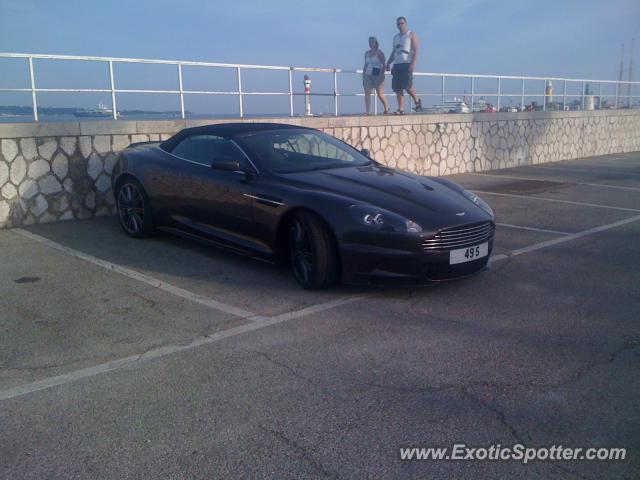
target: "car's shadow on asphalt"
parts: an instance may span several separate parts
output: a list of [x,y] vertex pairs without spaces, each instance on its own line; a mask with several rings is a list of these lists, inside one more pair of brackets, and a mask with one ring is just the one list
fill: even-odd
[[379,287],[336,285],[329,289],[321,291],[310,291],[302,289],[295,280],[288,266],[272,264],[177,236],[160,232],[151,238],[133,239],[123,233],[115,216],[88,219],[36,225],[24,228],[30,232],[41,236],[75,250],[142,273],[191,291],[234,305],[251,305],[258,313],[264,313],[262,306],[272,304],[267,310],[268,314],[279,313],[331,300],[337,297],[357,295],[378,291]]
[[262,312],[259,306],[270,303],[275,304],[268,312],[278,313],[346,296],[364,295],[383,296],[387,298],[404,298],[408,295],[428,296],[432,292],[448,288],[450,282],[434,285],[373,285],[357,286],[338,284],[326,290],[310,291],[302,289],[294,279],[289,266],[272,264],[160,231],[152,237],[144,239],[133,239],[123,233],[115,216],[108,216],[89,219],[60,222],[29,226],[26,230],[73,249],[176,285],[230,304],[255,304],[254,308]]

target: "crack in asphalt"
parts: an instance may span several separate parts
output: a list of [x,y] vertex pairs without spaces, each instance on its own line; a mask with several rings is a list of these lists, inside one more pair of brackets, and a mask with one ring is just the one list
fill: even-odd
[[143,352],[139,353],[135,359],[132,363],[136,363],[140,361],[147,353],[160,347],[160,345],[156,344],[155,345],[151,345],[144,350]]
[[[490,403],[471,393],[470,389],[478,387],[492,388],[496,390],[525,387],[547,390],[559,388],[580,380],[590,371],[600,366],[612,364],[620,354],[626,351],[640,347],[640,339],[630,339],[622,346],[609,354],[607,360],[593,363],[581,368],[565,380],[551,384],[541,384],[533,382],[502,383],[494,382],[468,382],[461,385],[449,384],[443,384],[436,386],[422,386],[418,387],[408,386],[386,385],[372,382],[358,383],[353,383],[354,386],[361,386],[392,390],[403,393],[438,393],[450,390],[456,391],[462,396],[480,405],[484,408],[493,412],[504,427],[510,432],[512,437],[522,444],[526,444],[525,438],[518,431],[507,419],[507,415],[495,405]],[[254,351],[276,365],[287,370],[293,375],[318,388],[331,397],[346,400],[337,396],[325,388],[299,373],[292,367],[281,361],[276,360],[264,352]],[[589,478],[581,474],[573,472],[567,469],[566,471],[582,478]],[[531,439],[527,434],[528,439]]]
[[0,370],[26,371],[32,371],[45,370],[64,367],[69,364],[62,363],[60,364],[48,364],[36,366],[29,365],[19,366],[4,365],[4,364],[0,365]]
[[[611,352],[606,360],[591,363],[579,368],[565,379],[552,383],[522,382],[505,383],[481,381],[473,382],[467,382],[464,386],[471,386],[486,387],[498,389],[503,389],[525,387],[547,390],[559,388],[580,380],[588,373],[597,367],[613,363],[618,356],[628,350],[632,350],[636,348],[640,348],[640,338],[635,338],[626,341],[623,346]],[[411,291],[406,299],[410,302],[404,310],[407,314],[413,309],[417,307],[424,299],[419,297],[412,301],[410,300],[416,295]],[[449,320],[450,323],[456,320]]]
[[25,365],[21,366],[5,364],[0,364],[0,371],[31,371],[48,370],[58,368],[77,366],[79,364],[90,361],[95,363],[96,362],[108,361],[114,357],[107,355],[103,355],[101,356],[80,358],[64,363],[54,363],[39,365]]
[[563,386],[563,385],[581,380],[586,374],[598,367],[612,364],[618,356],[627,351],[637,349],[635,348],[640,348],[640,339],[629,339],[621,347],[611,352],[606,360],[591,363],[577,370],[572,374],[572,378],[560,383],[558,386]]
[[494,413],[497,417],[499,422],[510,432],[511,436],[517,440],[520,444],[526,445],[526,441],[513,425],[507,421],[507,415],[498,407],[490,403],[471,393],[463,386],[458,389],[463,397],[471,400],[486,409]]
[[[205,338],[209,338],[218,333],[234,326],[239,321],[238,317],[233,316],[229,316],[228,318],[218,321],[214,324],[210,324],[203,326],[200,330],[200,337]],[[251,317],[248,318],[243,320],[251,320]]]
[[[473,401],[482,406],[482,407],[491,411],[497,416],[499,421],[510,433],[513,438],[523,445],[528,445],[524,438],[518,431],[507,419],[507,415],[498,407],[472,394],[463,387],[459,389],[463,396]],[[556,468],[564,473],[568,473],[578,478],[585,480],[590,480],[588,477],[580,473],[567,468],[552,460],[549,464],[552,468]],[[530,435],[526,435],[529,441],[533,441]]]
[[161,308],[160,307],[157,301],[150,299],[143,295],[139,293],[134,291],[135,292],[131,292],[131,295],[136,297],[140,299],[145,302],[146,302],[147,306],[152,309],[157,311],[163,315],[166,315],[166,312]]
[[288,447],[299,455],[299,457],[309,464],[322,474],[326,478],[331,478],[338,479],[340,478],[339,474],[326,468],[320,461],[316,460],[306,448],[294,441],[285,435],[284,432],[278,431],[268,428],[260,424],[257,426],[263,431],[277,438]]
[[[592,370],[600,366],[612,364],[623,352],[640,348],[640,339],[630,339],[625,342],[623,346],[609,353],[608,358],[603,361],[595,362],[579,369],[566,380],[552,384],[520,383],[504,384],[488,382],[470,382],[462,385],[444,384],[437,386],[407,387],[369,383],[363,383],[359,385],[392,390],[404,393],[438,393],[449,390],[454,391],[484,408],[494,413],[502,426],[507,429],[513,438],[518,442],[526,446],[527,440],[534,441],[529,434],[521,434],[513,424],[508,421],[506,413],[496,405],[489,402],[470,392],[469,388],[481,386],[497,389],[508,387],[519,387],[524,386],[545,389],[559,388],[580,380]],[[550,461],[549,465],[565,474],[569,474],[576,478],[584,480],[592,480],[589,476],[571,469],[555,461]]]
[[292,367],[281,361],[277,360],[273,358],[268,354],[262,351],[252,350],[257,354],[263,357],[275,365],[283,368],[296,377],[308,383],[321,391],[330,397],[334,399],[346,401],[349,399],[342,398],[336,395],[331,391],[299,373]]
[[409,387],[390,385],[379,384],[371,382],[364,383],[358,383],[353,385],[362,386],[367,386],[381,389],[385,389],[392,390],[404,393],[439,393],[448,390],[453,390],[461,388],[461,387],[453,385],[445,384],[441,386],[437,386]]
[[[417,393],[438,393],[449,390],[459,393],[462,397],[472,401],[486,410],[488,410],[495,414],[500,424],[507,429],[511,436],[519,443],[526,446],[529,445],[522,434],[507,420],[507,415],[499,407],[484,400],[468,391],[467,386],[449,385],[447,384],[435,387],[428,386],[426,387],[400,387],[377,384],[373,383],[360,384],[379,388],[390,389],[404,393],[408,392]],[[563,472],[584,480],[590,480],[590,478],[581,473],[576,472],[553,461],[548,465]],[[530,436],[526,435],[528,441],[532,440]]]
[[440,393],[446,391],[451,391],[456,392],[464,398],[468,399],[479,405],[485,409],[491,411],[497,416],[499,421],[519,443],[526,444],[525,439],[518,432],[516,428],[507,421],[506,414],[496,406],[484,400],[468,391],[468,385],[461,385],[445,384],[438,386],[412,387],[402,387],[369,383],[365,383],[360,385],[392,390],[404,393]]
[[552,383],[522,382],[507,383],[480,381],[467,382],[464,386],[469,387],[485,387],[499,389],[504,389],[524,387],[534,388],[542,390],[553,390],[581,380],[586,375],[591,371],[601,366],[612,364],[618,356],[627,351],[640,348],[640,340],[637,339],[627,340],[623,346],[609,353],[607,359],[600,361],[591,363],[581,367],[576,370],[565,379]]
[[563,466],[555,461],[550,461],[549,463],[552,467],[557,469],[563,472],[563,473],[567,473],[574,476],[575,478],[579,478],[583,480],[591,480],[591,477],[589,477],[579,472],[576,472],[568,468]]

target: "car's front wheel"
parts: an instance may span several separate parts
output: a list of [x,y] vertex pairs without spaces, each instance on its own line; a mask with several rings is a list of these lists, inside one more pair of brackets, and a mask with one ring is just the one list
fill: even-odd
[[124,231],[130,236],[136,238],[143,238],[152,235],[154,231],[153,221],[148,198],[141,184],[136,180],[132,178],[127,178],[119,183],[116,194],[116,198],[119,221]]
[[301,286],[306,289],[320,289],[325,288],[333,284],[337,277],[338,263],[336,248],[332,237],[326,226],[317,217],[310,213],[304,212],[296,215],[291,224],[289,237],[290,257],[293,272],[296,279]]

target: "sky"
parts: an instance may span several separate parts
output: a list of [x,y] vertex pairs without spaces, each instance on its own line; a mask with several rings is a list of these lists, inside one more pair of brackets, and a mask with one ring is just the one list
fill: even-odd
[[[85,55],[207,61],[229,63],[306,66],[355,69],[362,67],[362,59],[370,35],[378,36],[383,53],[389,54],[397,16],[407,16],[409,26],[419,37],[421,46],[417,71],[617,79],[621,44],[625,43],[625,65],[628,59],[631,38],[636,37],[635,59],[636,80],[640,73],[640,0],[520,0],[370,0],[366,2],[350,2],[343,0],[304,1],[274,0],[215,1],[119,0],[0,0],[0,52]],[[102,65],[71,74],[68,65],[55,68],[43,63],[36,65],[42,82],[49,86],[68,85],[69,80],[104,78]],[[121,85],[130,80],[133,88],[164,86],[160,78],[176,77],[173,69],[143,72],[118,66]],[[24,64],[0,60],[0,88],[26,80]],[[248,75],[247,82],[252,88],[283,81],[275,75],[273,80]],[[210,81],[197,72],[188,81],[196,88]],[[325,87],[326,79],[318,78],[318,86]],[[352,87],[357,90],[360,84],[354,80]]]

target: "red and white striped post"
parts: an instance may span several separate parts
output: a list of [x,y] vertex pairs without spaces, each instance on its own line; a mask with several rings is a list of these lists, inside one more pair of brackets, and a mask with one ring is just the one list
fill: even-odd
[[311,80],[309,76],[310,75],[304,75],[304,81],[305,103],[305,115],[308,116],[312,116],[311,109],[310,99],[311,89]]

